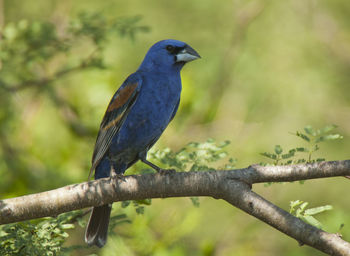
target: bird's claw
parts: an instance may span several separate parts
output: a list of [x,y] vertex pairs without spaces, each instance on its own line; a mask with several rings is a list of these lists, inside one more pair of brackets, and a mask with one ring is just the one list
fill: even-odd
[[111,176],[109,177],[112,179],[119,179],[123,181],[125,181],[125,176],[122,174],[118,174],[113,171]]

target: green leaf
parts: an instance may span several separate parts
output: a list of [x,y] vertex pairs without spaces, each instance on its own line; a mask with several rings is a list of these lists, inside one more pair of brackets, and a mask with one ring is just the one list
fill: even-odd
[[227,165],[226,163],[224,169],[230,169],[234,168],[237,162],[237,159],[231,158],[229,158]]
[[189,147],[198,147],[199,143],[195,142],[191,142],[186,145]]
[[339,134],[328,134],[330,135],[325,135],[320,137],[316,139],[315,143],[326,141],[330,140],[343,139],[343,138],[344,137]]
[[302,204],[304,202],[300,200],[296,200],[294,201],[290,201],[290,213],[294,212],[295,208]]
[[312,216],[304,216],[300,217],[300,218],[309,224],[314,226],[320,229],[322,229],[322,225],[321,222],[320,222],[315,218]]
[[218,158],[220,159],[224,158],[228,156],[228,153],[226,152],[222,152],[218,154]]
[[274,160],[277,159],[277,155],[275,154],[270,153],[266,152],[262,153],[259,154],[261,155]]
[[131,201],[129,200],[125,201],[122,201],[121,203],[121,207],[124,208],[125,208],[130,205]]
[[135,200],[138,204],[147,205],[151,205],[152,204],[152,200],[150,199],[145,199],[141,200]]
[[303,212],[304,211],[306,207],[307,207],[309,203],[307,202],[303,202],[305,203],[301,204],[300,208]]
[[309,135],[316,136],[316,132],[313,128],[313,127],[309,125],[304,127],[305,132]]
[[282,147],[279,145],[275,145],[275,146],[274,150],[277,155],[280,155],[283,151]]
[[331,131],[336,128],[337,128],[337,125],[329,125],[327,126],[326,126],[318,130],[320,135],[325,134]]
[[299,137],[308,142],[310,142],[310,138],[306,135],[302,133],[297,131],[295,135]]
[[310,151],[306,148],[302,147],[300,147],[296,148],[296,151],[299,152],[308,152]]
[[144,214],[144,207],[142,206],[140,206],[136,208],[136,213],[139,214]]
[[303,212],[305,208],[306,208],[309,203],[307,202],[303,202],[296,211],[296,215],[294,216],[298,217],[302,217],[303,216]]
[[193,205],[193,206],[198,207],[200,206],[199,198],[197,197],[190,197],[191,201]]
[[331,210],[334,208],[330,205],[326,205],[324,206],[323,206],[312,208],[305,210],[305,215],[313,215],[318,214],[322,212]]
[[226,147],[227,146],[231,143],[230,140],[225,140],[225,141],[218,144],[219,147],[222,148]]
[[75,225],[73,224],[61,224],[61,228],[64,229],[71,229],[75,228]]
[[59,234],[61,235],[60,236],[65,238],[69,237],[68,233],[64,232]]
[[285,154],[284,153],[281,157],[283,158],[281,159],[287,159],[293,157],[295,154],[295,150],[290,150],[289,153]]
[[264,183],[264,187],[268,187],[272,185],[274,183],[270,182],[266,182],[268,183]]

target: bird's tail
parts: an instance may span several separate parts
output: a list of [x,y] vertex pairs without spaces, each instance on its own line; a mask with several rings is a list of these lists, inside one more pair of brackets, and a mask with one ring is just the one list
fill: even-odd
[[85,241],[89,246],[94,245],[95,245],[101,248],[102,247],[106,244],[108,232],[108,228],[109,222],[112,206],[112,204],[108,204],[103,206],[95,207],[93,208],[87,227],[85,235]]

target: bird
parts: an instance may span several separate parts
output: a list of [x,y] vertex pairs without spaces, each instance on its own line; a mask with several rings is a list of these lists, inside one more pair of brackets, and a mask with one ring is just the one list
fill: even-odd
[[[102,119],[96,141],[92,157],[92,163],[89,177],[95,171],[95,179],[99,179],[113,176],[122,176],[126,170],[139,160],[159,173],[165,170],[147,160],[147,151],[155,144],[174,117],[178,109],[182,87],[180,72],[184,65],[189,62],[202,57],[188,44],[179,40],[167,39],[158,42],[151,46],[138,69],[127,78],[113,96]],[[103,247],[107,241],[108,227],[112,204],[101,205],[93,208],[85,233],[85,242],[91,246]]]

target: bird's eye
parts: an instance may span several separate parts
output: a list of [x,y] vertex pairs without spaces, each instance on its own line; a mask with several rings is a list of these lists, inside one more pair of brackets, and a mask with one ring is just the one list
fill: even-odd
[[167,45],[166,48],[167,51],[172,52],[174,51],[175,47],[171,45]]

